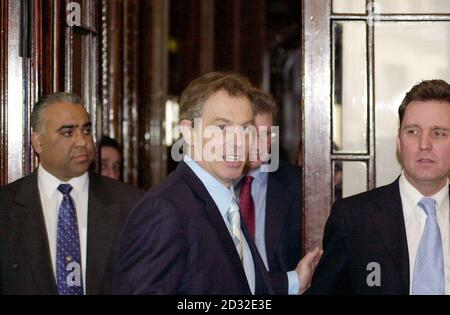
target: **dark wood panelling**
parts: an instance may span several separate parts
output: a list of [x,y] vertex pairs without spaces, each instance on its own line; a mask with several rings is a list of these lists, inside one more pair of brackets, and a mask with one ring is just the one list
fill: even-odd
[[149,69],[145,71],[139,71],[139,162],[139,172],[140,176],[139,181],[141,187],[149,188],[161,181],[167,175],[167,155],[166,148],[163,144],[164,134],[163,126],[165,103],[167,97],[168,83],[168,54],[167,45],[169,33],[168,27],[169,11],[169,1],[163,0],[156,0],[152,1],[143,1],[140,13],[140,30],[141,34],[147,34],[140,37],[139,48],[139,55],[140,69]]
[[170,38],[173,45],[169,58],[170,78],[169,91],[171,95],[180,95],[182,91],[189,83],[193,79],[204,73],[215,70],[214,57],[214,51],[216,50],[215,29],[215,21],[216,1],[208,0],[172,0],[170,3],[170,16],[168,21],[170,24]]
[[139,13],[141,9],[141,1],[124,1],[123,32],[123,83],[123,88],[122,110],[120,120],[122,124],[120,139],[122,139],[124,156],[123,163],[124,168],[123,177],[125,181],[137,186],[139,177],[138,169],[139,165],[138,144],[139,137],[138,118],[138,91],[139,85],[138,74],[140,69],[139,64],[138,52],[139,46]]
[[104,111],[103,120],[104,124],[103,128],[104,132],[114,138],[119,137],[119,119],[118,115],[122,97],[122,90],[121,86],[123,78],[122,75],[122,70],[123,50],[121,44],[122,44],[123,6],[123,1],[107,1],[108,38],[108,67],[107,71],[108,91],[108,104]]
[[24,145],[23,141],[24,137],[23,125],[26,118],[24,109],[26,90],[25,92],[24,79],[26,73],[26,69],[23,61],[20,55],[22,54],[21,35],[25,35],[21,30],[22,21],[21,14],[21,0],[9,0],[7,3],[7,21],[8,27],[7,36],[7,79],[5,83],[6,92],[5,123],[7,140],[6,140],[8,167],[7,181],[12,182],[22,177],[24,172],[24,157],[23,155]]
[[266,40],[266,1],[262,0],[247,0],[241,2],[241,10],[239,18],[240,22],[239,36],[239,44],[235,46],[241,51],[236,53],[240,56],[239,63],[237,70],[246,75],[256,86],[260,87],[262,82],[263,74],[263,61],[264,51],[267,45]]
[[7,56],[8,24],[8,1],[0,1],[0,185],[3,185],[7,183],[8,154],[7,147],[7,132],[6,119],[7,97]]
[[215,18],[215,38],[216,42],[215,59],[215,63],[216,69],[223,70],[237,70],[239,65],[239,55],[236,51],[238,48],[240,34],[239,29],[239,24],[240,0],[233,0],[227,1],[215,0],[216,5]]
[[216,69],[237,71],[245,75],[257,86],[261,86],[263,75],[263,59],[264,51],[267,45],[266,26],[266,0],[248,0],[246,1],[234,0],[227,1],[215,0],[215,54],[214,61]]

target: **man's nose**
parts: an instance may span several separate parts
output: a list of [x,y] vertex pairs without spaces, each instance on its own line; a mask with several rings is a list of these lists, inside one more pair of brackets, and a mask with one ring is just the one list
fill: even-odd
[[423,133],[420,138],[419,143],[420,150],[429,150],[432,148],[432,144],[430,135],[426,133]]
[[78,146],[85,147],[87,143],[88,139],[86,138],[91,136],[89,135],[88,135],[81,131],[77,131],[79,132],[76,132],[76,143]]

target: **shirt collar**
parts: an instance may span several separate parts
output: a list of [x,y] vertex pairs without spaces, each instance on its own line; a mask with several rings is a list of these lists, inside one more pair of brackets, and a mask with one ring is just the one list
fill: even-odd
[[[410,213],[418,204],[421,199],[425,198],[406,178],[403,170],[399,180],[399,184],[402,202],[404,203],[403,206],[406,211],[406,213]],[[437,207],[437,213],[440,209],[444,209],[443,205],[449,200],[449,182],[447,178],[447,183],[440,191],[433,195],[428,197],[435,199]]]
[[264,185],[268,180],[268,172],[263,172],[261,171],[261,167],[257,167],[257,168],[252,170],[247,174],[242,175],[236,180],[234,182],[235,189],[239,190],[242,182],[243,177],[247,175],[251,176],[254,178],[253,182],[256,182],[260,184],[260,185]]
[[72,185],[74,193],[81,194],[87,188],[88,182],[88,174],[87,172],[80,176],[71,179],[67,182],[63,182],[50,173],[41,165],[39,165],[38,170],[38,179],[39,187],[42,191],[47,197],[47,198],[51,198],[56,191],[59,185],[63,183]]
[[261,167],[258,167],[247,174],[253,177],[255,181],[259,181],[262,182],[267,181],[268,176],[268,172],[261,172]]
[[222,216],[226,217],[229,207],[234,196],[234,188],[231,184],[229,188],[227,188],[209,173],[205,170],[195,161],[187,154],[183,156],[183,160],[201,181],[209,193],[213,200],[217,206]]

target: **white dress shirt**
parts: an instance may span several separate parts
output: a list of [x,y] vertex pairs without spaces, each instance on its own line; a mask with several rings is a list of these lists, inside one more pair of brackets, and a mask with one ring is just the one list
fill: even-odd
[[[409,256],[410,276],[410,295],[411,293],[414,269],[416,256],[427,218],[425,211],[417,204],[424,196],[407,180],[403,171],[399,181],[399,185],[405,224],[407,239]],[[442,239],[444,262],[445,286],[445,294],[450,295],[450,240],[449,236],[450,232],[449,199],[449,188],[448,181],[446,186],[433,196],[426,196],[436,200],[436,210],[437,220]]]
[[56,278],[56,258],[57,236],[57,228],[59,208],[63,198],[63,194],[56,189],[61,184],[70,184],[73,188],[70,194],[74,201],[76,209],[79,231],[82,266],[83,288],[86,293],[86,260],[87,238],[88,203],[88,196],[89,178],[88,173],[76,178],[72,178],[69,182],[63,182],[48,172],[40,165],[38,169],[38,185],[41,203],[43,211],[46,226],[53,269]]

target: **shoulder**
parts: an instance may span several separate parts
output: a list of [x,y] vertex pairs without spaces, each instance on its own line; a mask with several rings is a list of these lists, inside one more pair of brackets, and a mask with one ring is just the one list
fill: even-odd
[[193,205],[193,196],[189,187],[185,184],[181,178],[172,173],[160,183],[145,193],[136,204],[133,208],[128,218],[128,223],[129,227],[137,228],[145,225],[147,231],[149,226],[155,229],[158,227],[164,226],[166,230],[171,229],[183,222]]
[[89,174],[90,185],[92,189],[90,193],[96,194],[100,194],[104,193],[108,194],[111,198],[117,202],[135,203],[141,198],[144,193],[144,190],[122,182],[94,173]]
[[361,193],[348,197],[336,201],[333,205],[332,214],[337,213],[342,214],[346,216],[355,216],[359,217],[365,213],[364,210],[367,210],[380,207],[387,202],[394,202],[394,200],[399,200],[400,196],[398,186],[398,179],[392,183],[384,186],[383,186]]
[[298,165],[290,163],[291,162],[283,161],[281,160],[279,163],[279,171],[286,172],[294,171],[295,172],[301,172],[301,167]]
[[115,191],[122,192],[126,192],[134,194],[143,194],[144,190],[140,188],[138,188],[129,184],[100,175],[96,174],[90,174],[90,179],[94,179],[94,180],[98,181],[99,184],[108,187],[108,189]]
[[24,187],[30,190],[30,191],[33,189],[37,189],[37,176],[34,172],[32,175],[26,176],[15,181],[11,183],[4,185],[0,187],[0,199],[7,198],[7,197],[12,198]]
[[395,182],[364,192],[347,197],[342,199],[338,201],[338,203],[347,204],[353,204],[351,203],[358,204],[368,202],[372,202],[380,199],[390,195],[393,197],[398,191],[398,181]]
[[142,201],[146,203],[153,203],[157,200],[159,200],[158,204],[159,203],[169,203],[175,206],[185,205],[190,203],[194,195],[192,188],[187,184],[185,176],[189,176],[189,174],[181,174],[176,170],[168,175],[162,182],[152,188],[144,194]]
[[297,190],[301,186],[302,171],[300,166],[292,164],[288,162],[284,161],[280,161],[279,168],[274,172],[269,174],[269,178],[275,178],[285,186],[292,187]]

